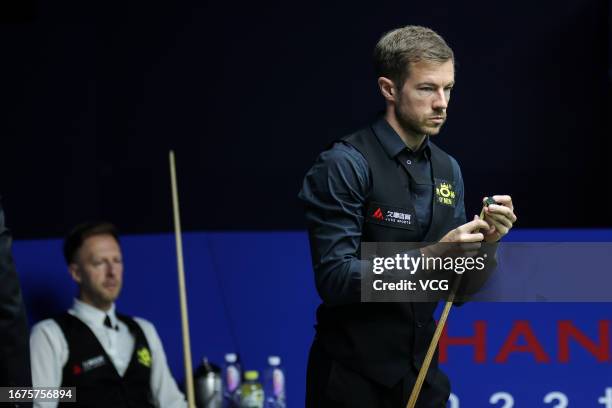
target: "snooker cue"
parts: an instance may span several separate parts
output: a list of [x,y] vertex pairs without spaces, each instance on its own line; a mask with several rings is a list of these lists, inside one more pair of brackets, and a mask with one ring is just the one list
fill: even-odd
[[170,150],[169,154],[172,196],[173,212],[177,259],[179,288],[179,292],[181,319],[185,373],[185,377],[187,400],[189,408],[195,408],[195,400],[190,342],[188,316],[183,257],[178,195],[175,160],[174,151]]
[[[419,395],[428,370],[432,360],[449,314],[454,301],[455,290],[453,290],[445,304],[442,314],[438,323],[424,360],[418,374],[417,379],[411,393],[406,408],[415,408],[417,400]],[[457,289],[461,278],[459,275],[455,283],[455,289]],[[484,208],[486,205],[482,209],[480,215],[480,219],[484,219],[485,212]]]

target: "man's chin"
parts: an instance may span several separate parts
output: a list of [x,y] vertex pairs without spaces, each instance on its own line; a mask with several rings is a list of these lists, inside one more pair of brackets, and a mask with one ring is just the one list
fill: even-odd
[[423,126],[421,130],[422,130],[422,133],[428,136],[432,136],[437,135],[440,131],[442,127],[442,125],[437,125],[439,126]]
[[119,296],[119,291],[108,291],[101,296],[101,297],[105,302],[110,303],[114,303]]

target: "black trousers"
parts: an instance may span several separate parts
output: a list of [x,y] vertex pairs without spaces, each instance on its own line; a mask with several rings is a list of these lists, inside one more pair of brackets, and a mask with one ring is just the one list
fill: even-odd
[[[416,380],[417,373],[412,373],[390,388],[378,384],[339,364],[327,355],[315,339],[311,348],[308,363],[306,395],[306,408],[405,408],[413,386]],[[447,377],[440,372],[434,384],[424,383],[417,401],[417,408],[445,408],[450,392],[450,387]]]

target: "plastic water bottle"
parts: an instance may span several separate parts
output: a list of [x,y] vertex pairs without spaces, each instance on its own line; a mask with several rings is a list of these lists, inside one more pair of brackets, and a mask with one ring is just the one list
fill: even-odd
[[266,408],[286,408],[285,378],[283,370],[281,366],[281,359],[277,356],[268,356],[268,367],[265,373],[264,378],[266,401]]
[[264,408],[264,392],[262,386],[258,381],[259,373],[253,370],[245,372],[245,381],[240,388],[240,408]]
[[223,373],[224,407],[229,408],[234,408],[238,406],[239,400],[238,395],[241,383],[241,369],[237,353],[229,353],[225,355],[225,362],[223,368]]

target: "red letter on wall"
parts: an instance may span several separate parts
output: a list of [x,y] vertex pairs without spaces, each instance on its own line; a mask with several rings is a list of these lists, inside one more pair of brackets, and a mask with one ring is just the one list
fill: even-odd
[[448,326],[444,327],[442,335],[439,341],[439,361],[442,363],[446,362],[448,358],[448,346],[455,345],[470,346],[474,346],[474,361],[478,363],[484,363],[486,360],[486,322],[482,320],[474,321],[473,328],[474,326],[474,335],[471,337],[448,337],[447,330]]
[[569,321],[558,321],[558,341],[559,353],[558,357],[560,362],[566,363],[570,361],[569,352],[569,338],[573,338],[590,353],[595,356],[598,362],[605,362],[610,361],[610,321],[602,320],[598,322],[599,345],[592,341]]
[[[546,363],[550,362],[550,358],[546,353],[534,334],[530,326],[528,321],[516,321],[513,326],[511,331],[506,341],[503,345],[499,353],[495,358],[495,362],[500,363],[505,363],[507,360],[510,353],[519,352],[524,352],[533,353],[537,363]],[[522,345],[517,344],[517,341],[521,336],[525,338],[526,344]]]

